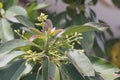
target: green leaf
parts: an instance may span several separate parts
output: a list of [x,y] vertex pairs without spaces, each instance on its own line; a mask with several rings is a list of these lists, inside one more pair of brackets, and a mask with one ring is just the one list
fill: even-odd
[[79,80],[77,79],[81,80],[85,80],[83,76],[79,73],[73,65],[69,64],[64,64],[60,66],[60,68],[61,76],[62,80]]
[[[35,80],[37,74],[35,73],[31,73],[29,74],[28,74],[21,79],[22,80]],[[41,76],[39,75],[37,80],[41,80]]]
[[5,19],[1,19],[0,22],[0,38],[3,39],[1,40],[5,42],[10,40],[14,39],[14,37],[12,29],[10,23]]
[[14,51],[1,57],[0,58],[0,67],[2,67],[6,65],[8,65],[6,64],[15,58],[21,55],[25,54],[25,52],[21,51]]
[[35,2],[33,2],[28,6],[27,11],[30,18],[30,20],[35,21],[36,17],[37,19],[38,14],[37,10],[32,11],[34,10],[33,9],[37,4],[36,0]]
[[90,22],[92,23],[87,23],[84,25],[74,25],[70,27],[69,27],[66,29],[65,30],[62,35],[68,35],[68,34],[77,32],[80,33],[85,32],[98,30],[103,31],[108,27],[104,24],[103,25],[98,23]]
[[109,28],[109,25],[102,23],[90,22],[89,22],[85,24],[84,25],[93,27],[99,30],[100,31],[104,31]]
[[95,4],[99,1],[97,0],[92,0],[94,5],[97,5]]
[[93,46],[94,42],[95,36],[93,31],[88,32],[82,33],[82,35],[83,39],[80,39],[81,46],[82,46],[86,53],[87,53],[88,55],[91,50]]
[[31,43],[27,41],[20,39],[14,39],[16,40],[12,40],[0,45],[0,57],[1,57],[7,54],[14,49],[19,47],[31,45]]
[[[91,63],[85,54],[81,52],[78,50],[70,50],[67,55],[68,55],[68,57],[72,63],[78,71],[80,73],[85,75],[86,76],[95,76],[95,73]],[[89,66],[89,67],[88,68],[88,66]]]
[[13,22],[19,23],[17,19],[16,20],[15,16],[20,15],[27,17],[27,11],[23,8],[19,6],[13,6],[11,7],[7,10],[5,15],[7,19]]
[[48,80],[49,78],[48,79],[48,75],[49,71],[48,73],[49,69],[48,70],[49,66],[49,61],[48,60],[44,60],[42,68],[42,80]]
[[17,20],[22,24],[27,27],[34,27],[34,24],[26,18],[24,16],[20,15],[15,17],[17,18]]
[[59,71],[57,67],[53,62],[50,62],[46,60],[43,62],[42,71],[42,77],[43,79],[41,80],[50,80],[48,79],[53,80],[60,80],[60,78]]
[[[18,5],[18,0],[0,0],[0,2],[2,2],[4,6],[3,5],[4,9],[8,9],[10,7],[14,5]],[[7,4],[7,5],[6,6],[6,4]]]
[[116,75],[115,72],[119,72],[120,70],[120,69],[119,69],[109,62],[104,59],[96,57],[94,57],[90,56],[89,58],[93,64],[93,66],[96,72],[98,72],[104,79],[105,80],[113,80],[118,77],[120,77]]
[[120,1],[120,0],[111,0],[114,4],[116,7],[120,8],[120,3],[119,5]]
[[49,79],[54,80],[60,80],[60,76],[58,68],[53,62],[50,62],[49,65],[49,74],[48,75]]
[[53,25],[57,27],[58,28],[66,28],[69,22],[67,19],[66,14],[66,12],[61,12],[63,13],[57,14],[57,15],[53,17]]
[[19,80],[22,75],[22,74],[26,67],[25,63],[27,62],[23,60],[19,60],[12,63],[13,64],[8,65],[5,67],[0,69],[0,80]]
[[33,8],[33,10],[37,10],[48,7],[50,5],[46,3],[42,3],[37,5]]

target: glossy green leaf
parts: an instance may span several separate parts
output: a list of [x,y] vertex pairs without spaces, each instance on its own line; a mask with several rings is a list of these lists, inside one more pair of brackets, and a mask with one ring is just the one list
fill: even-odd
[[18,15],[22,15],[26,17],[27,17],[27,11],[23,8],[19,6],[13,6],[11,7],[7,10],[5,15],[7,19],[13,22],[17,22],[18,24],[18,20],[14,17]]
[[[68,55],[68,57],[72,63],[78,71],[80,73],[86,76],[95,76],[95,73],[91,63],[85,54],[81,52],[78,50],[70,50],[67,55]],[[88,68],[88,66],[89,66],[89,67]]]
[[20,15],[15,17],[17,18],[17,20],[22,24],[27,27],[34,27],[34,24],[26,18],[24,16]]
[[2,57],[2,56],[7,54],[14,49],[19,47],[31,45],[31,43],[27,41],[20,39],[14,39],[16,40],[12,40],[0,45],[0,57]]
[[27,62],[23,60],[19,60],[12,63],[13,64],[8,65],[5,67],[0,69],[0,80],[19,80],[22,75],[22,74],[26,67],[25,63]]
[[5,55],[1,57],[0,58],[0,67],[2,67],[6,65],[8,65],[6,64],[15,58],[21,55],[25,54],[25,52],[21,51],[12,51],[14,52],[9,52],[11,53]]
[[119,5],[120,1],[120,0],[111,0],[114,4],[116,7],[120,8],[120,3]]
[[113,80],[118,77],[120,77],[116,75],[115,72],[119,72],[120,70],[120,69],[119,69],[109,62],[104,59],[96,57],[94,57],[90,56],[89,58],[93,64],[93,66],[96,72],[98,72],[104,79],[105,80]]
[[61,80],[79,80],[77,79],[81,80],[85,80],[85,78],[77,71],[73,65],[69,64],[64,64],[60,66],[61,78]]
[[5,19],[1,19],[0,22],[0,37],[2,40],[4,42],[14,39],[14,37],[12,29],[10,23]]
[[80,39],[80,41],[81,45],[87,54],[89,54],[89,53],[91,50],[93,46],[94,42],[95,36],[93,31],[89,31],[91,32],[82,33],[82,35],[83,39]]

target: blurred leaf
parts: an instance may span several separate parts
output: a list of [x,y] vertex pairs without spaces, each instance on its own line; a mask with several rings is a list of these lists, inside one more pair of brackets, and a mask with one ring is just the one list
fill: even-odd
[[[35,80],[35,79],[37,75],[36,73],[31,73],[26,75],[20,80]],[[41,80],[41,76],[39,75],[37,80]]]
[[112,37],[114,36],[114,35],[111,29],[109,28],[106,30],[108,34]]
[[70,4],[75,2],[76,1],[78,0],[61,0],[65,3]]
[[22,75],[22,74],[26,67],[25,63],[27,62],[23,60],[19,60],[12,63],[13,64],[8,65],[5,67],[0,69],[0,80],[19,80]]
[[64,31],[63,35],[67,35],[71,33],[77,32],[80,33],[85,32],[98,30],[103,31],[108,28],[105,24],[101,24],[92,22],[90,23],[91,22],[87,23],[84,25],[74,25],[69,27]]
[[20,15],[15,17],[17,18],[17,20],[22,24],[27,27],[34,27],[34,24],[26,18],[24,16]]
[[93,54],[99,57],[103,57],[101,58],[105,57],[105,54],[101,49],[98,44],[96,39],[95,38],[93,47],[94,53]]
[[83,25],[90,26],[91,26],[101,31],[106,31],[104,30],[108,29],[109,26],[107,24],[101,23],[89,22]]
[[31,43],[27,41],[20,39],[14,39],[16,40],[12,40],[0,45],[0,57],[2,57],[2,56],[7,54],[14,49],[20,47],[24,46],[31,45]]
[[120,0],[111,0],[114,4],[116,7],[120,8],[120,3],[119,5],[120,1]]
[[82,33],[82,35],[83,39],[80,39],[80,41],[81,45],[87,54],[89,54],[89,53],[91,50],[93,46],[94,42],[95,36],[93,31],[89,31],[91,32]]
[[62,12],[62,13],[56,15],[53,19],[53,25],[58,28],[66,28],[69,22],[68,21],[66,17],[66,12]]
[[1,40],[5,42],[10,40],[14,39],[14,37],[12,29],[10,23],[5,19],[1,19],[0,22],[0,38],[3,39]]
[[79,80],[77,79],[81,80],[85,80],[83,76],[79,73],[73,65],[69,64],[64,64],[60,66],[60,68],[61,76],[62,80]]
[[13,6],[11,7],[7,10],[5,15],[7,19],[13,22],[14,22],[18,23],[18,21],[15,17],[15,16],[20,15],[27,17],[27,11],[23,8],[19,6]]
[[97,0],[92,0],[94,5],[97,5],[95,4],[99,1]]
[[88,22],[88,20],[86,16],[85,15],[84,11],[81,11],[80,14],[78,14],[72,17],[71,24],[74,25],[82,25]]
[[114,73],[120,71],[120,69],[119,69],[109,62],[101,58],[95,57],[90,56],[89,58],[93,64],[93,66],[96,72],[98,72],[104,79],[105,80],[113,80],[118,77],[120,76],[118,76]]
[[98,22],[98,21],[97,17],[95,13],[91,8],[89,14],[90,12],[90,18],[91,22]]
[[71,17],[75,16],[76,14],[76,9],[74,9],[68,6],[67,9],[67,14]]
[[30,18],[30,20],[35,21],[36,17],[37,19],[38,14],[37,10],[32,11],[34,10],[33,9],[37,4],[37,2],[32,2],[27,9],[28,14]]
[[[0,0],[0,2],[2,2],[4,6],[3,5],[4,9],[7,9],[12,6],[17,5],[18,5],[18,0]],[[6,6],[6,4],[7,4],[7,5]]]
[[3,67],[4,66],[9,62],[18,56],[25,54],[25,52],[21,51],[14,51],[12,52],[11,52],[8,54],[1,57],[0,58],[0,67]]
[[37,10],[48,7],[50,5],[46,3],[42,3],[37,5],[33,8],[33,10]]
[[[85,54],[81,52],[78,50],[73,50],[69,51],[67,55],[68,55],[68,57],[72,63],[78,71],[79,73],[84,75],[87,76],[95,76],[95,73],[91,63]],[[89,67],[88,68],[88,66],[89,66]]]

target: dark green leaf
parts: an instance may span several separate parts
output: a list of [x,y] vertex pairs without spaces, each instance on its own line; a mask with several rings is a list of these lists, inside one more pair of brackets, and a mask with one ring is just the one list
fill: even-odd
[[[32,74],[28,74],[21,79],[22,80],[35,80],[35,79],[37,75],[36,73],[30,73]],[[41,76],[39,75],[37,80],[41,80]]]
[[31,45],[31,43],[27,41],[19,39],[14,39],[16,40],[12,40],[5,43],[1,45],[0,46],[0,57],[2,57],[2,56],[7,54],[14,49],[20,47],[24,46]]
[[81,11],[80,14],[78,14],[74,16],[73,16],[71,21],[72,25],[82,25],[88,22],[88,20],[86,16],[85,15],[84,11]]
[[85,78],[77,71],[73,65],[69,64],[64,64],[60,66],[60,68],[61,76],[62,80],[79,80],[77,79],[81,80],[85,80]]
[[42,80],[48,80],[50,78],[48,77],[49,71],[49,61],[48,60],[44,60],[42,67]]
[[18,24],[18,20],[14,17],[18,15],[22,15],[26,17],[27,17],[27,11],[23,8],[19,6],[13,6],[11,7],[7,10],[5,15],[7,19],[13,22],[17,22]]
[[22,75],[22,74],[24,71],[26,67],[25,63],[27,62],[23,60],[19,60],[17,61],[16,61],[11,64],[9,65],[11,66],[8,65],[5,67],[1,69],[0,70],[0,80],[19,80]]
[[97,5],[95,4],[99,1],[97,0],[92,0],[94,5]]
[[17,18],[17,20],[22,24],[27,27],[34,27],[34,24],[26,18],[24,16],[20,15],[15,17]]
[[1,19],[0,22],[0,38],[3,39],[1,40],[5,42],[10,40],[14,39],[14,37],[12,29],[9,22],[5,19]]
[[93,46],[94,42],[95,36],[93,31],[89,32],[83,33],[82,34],[83,39],[80,39],[80,41],[81,45],[87,54],[89,54],[89,53],[91,50]]
[[[91,63],[85,54],[78,50],[70,50],[67,55],[68,55],[68,57],[72,63],[78,71],[80,73],[85,75],[86,76],[95,76],[95,73]],[[89,66],[89,67],[88,68],[88,66]]]
[[[11,7],[11,6],[18,5],[18,0],[0,0],[0,2],[2,2],[4,6],[2,7],[5,9],[7,9]],[[7,4],[7,5],[6,6],[6,4]]]
[[53,25],[58,28],[66,28],[69,22],[68,21],[66,17],[66,12],[61,12],[63,13],[58,14],[54,17],[53,18]]

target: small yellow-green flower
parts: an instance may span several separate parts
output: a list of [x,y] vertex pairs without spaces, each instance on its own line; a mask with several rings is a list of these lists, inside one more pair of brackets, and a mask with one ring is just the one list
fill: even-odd
[[1,1],[0,3],[0,9],[4,8],[3,7],[3,5]]
[[47,18],[48,18],[48,15],[46,15],[43,13],[42,12],[38,18],[37,16],[37,21],[39,22],[35,23],[35,25],[39,26],[43,26],[41,27],[45,26]]

